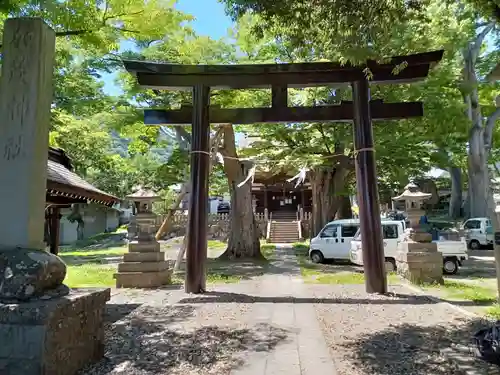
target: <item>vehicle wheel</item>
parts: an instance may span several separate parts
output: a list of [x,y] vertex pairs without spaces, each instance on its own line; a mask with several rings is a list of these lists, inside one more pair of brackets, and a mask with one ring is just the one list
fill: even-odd
[[472,250],[479,250],[481,246],[479,242],[476,240],[472,240],[469,244],[469,248]]
[[310,258],[313,263],[323,263],[324,259],[323,255],[320,251],[316,250],[314,251],[312,251],[310,255]]
[[445,258],[443,262],[443,273],[449,275],[457,274],[459,267],[457,259],[453,258]]
[[392,258],[386,258],[385,261],[385,269],[387,273],[391,273],[396,271],[396,264],[394,259]]

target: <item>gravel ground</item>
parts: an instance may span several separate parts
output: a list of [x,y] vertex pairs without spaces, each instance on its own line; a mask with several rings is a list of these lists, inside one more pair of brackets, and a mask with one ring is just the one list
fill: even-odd
[[181,291],[156,290],[152,291],[129,290],[114,296],[107,306],[105,330],[106,330],[106,349],[105,359],[90,367],[81,370],[79,375],[122,375],[164,375],[229,375],[232,369],[240,367],[249,354],[262,351],[269,352],[282,342],[286,342],[289,332],[272,324],[255,322],[253,316],[259,304],[233,304],[229,303],[217,304],[168,304],[184,295]]
[[[325,350],[322,359],[331,364],[325,339],[338,375],[479,375],[500,374],[499,369],[474,358],[470,338],[481,327],[483,322],[471,319],[442,303],[435,303],[424,297],[414,295],[402,286],[392,286],[393,296],[367,295],[363,285],[329,285],[303,284],[295,258],[280,249],[280,260],[273,263],[277,271],[234,284],[210,286],[217,291],[200,296],[186,296],[182,290],[162,289],[149,291],[135,290],[123,290],[114,295],[107,306],[106,323],[106,358],[97,364],[81,371],[79,375],[165,375],[209,375],[248,374],[252,375],[301,374],[335,375],[332,371],[316,370],[311,365],[319,366],[320,346]],[[264,366],[251,367],[251,372],[238,372],[249,364],[254,365],[260,360]]]
[[499,368],[474,358],[472,354],[471,337],[484,322],[468,318],[459,312],[442,303],[434,303],[423,297],[412,295],[402,287],[393,287],[393,297],[365,294],[363,285],[338,285],[333,292],[331,286],[314,285],[310,287],[316,298],[324,299],[343,299],[344,303],[319,303],[315,305],[316,311],[339,375],[424,375],[500,374]]

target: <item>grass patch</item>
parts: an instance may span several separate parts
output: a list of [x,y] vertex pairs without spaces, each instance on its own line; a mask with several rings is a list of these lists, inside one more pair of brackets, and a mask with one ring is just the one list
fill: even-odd
[[68,246],[62,247],[60,251],[68,250],[71,251],[85,248],[100,245],[110,240],[117,238],[117,235],[127,232],[120,229],[114,232],[102,233],[93,236],[86,239],[77,241],[72,244]]
[[227,247],[227,243],[217,240],[208,240],[208,248],[211,249],[221,250],[226,248]]
[[490,304],[496,302],[496,291],[492,289],[473,284],[457,282],[455,281],[445,280],[443,284],[432,284],[420,285],[424,290],[431,291],[433,290],[438,292],[451,300],[466,300],[471,301],[479,305],[482,304]]
[[[305,283],[314,284],[364,284],[365,280],[364,273],[356,271],[352,269],[353,266],[348,263],[338,264],[315,264],[308,261],[306,257],[303,256],[298,258],[301,274]],[[399,284],[400,280],[399,276],[395,273],[391,273],[387,275],[388,284]]]
[[59,256],[63,259],[68,256],[77,257],[75,256],[82,257],[102,255],[106,255],[115,256],[122,255],[128,251],[126,246],[121,246],[123,247],[119,247],[97,250],[73,249],[66,251],[60,252]]
[[110,262],[108,261],[116,261],[116,258],[121,256],[128,251],[126,246],[118,247],[96,250],[76,249],[59,253],[59,256],[63,261],[69,265],[84,264],[105,264]]
[[275,254],[275,252],[276,246],[273,244],[263,243],[260,248],[261,250],[261,254],[268,260],[273,258]]
[[486,309],[486,314],[491,317],[495,319],[500,320],[500,305],[497,303],[495,303],[495,304],[487,308]]
[[64,283],[72,288],[91,287],[114,287],[116,283],[112,275],[117,272],[115,267],[98,265],[85,264],[83,265],[67,266],[67,274]]
[[[334,273],[313,273],[309,272],[302,273],[305,283],[312,284],[337,284],[341,285],[358,284],[365,284],[365,279],[364,274],[360,272],[346,271],[342,271]],[[396,273],[390,273],[387,277],[388,284],[398,284],[400,280]]]

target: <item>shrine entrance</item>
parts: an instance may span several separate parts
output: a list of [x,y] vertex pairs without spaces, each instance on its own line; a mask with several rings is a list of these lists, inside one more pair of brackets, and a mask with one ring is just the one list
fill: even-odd
[[[190,213],[188,227],[189,234],[186,259],[186,293],[201,293],[205,290],[208,214],[207,205],[203,203],[208,201],[209,151],[210,123],[223,123],[240,124],[290,122],[353,122],[357,188],[361,233],[365,240],[363,254],[366,288],[367,293],[385,293],[387,289],[374,149],[372,120],[387,120],[423,116],[423,106],[421,102],[402,103],[385,103],[380,100],[370,100],[369,83],[409,83],[426,78],[431,68],[442,59],[444,50],[390,58],[388,63],[380,64],[374,61],[368,61],[362,66],[327,62],[313,63],[232,65],[185,65],[167,64],[139,61],[124,61],[125,68],[137,77],[137,81],[142,87],[156,89],[193,90],[193,106],[184,106],[177,110],[146,110],[144,118],[147,125],[192,124],[191,176],[192,196],[189,207]],[[335,85],[340,83],[351,84],[353,102],[343,102],[339,105],[307,107],[288,107],[288,88]],[[272,107],[266,108],[224,109],[209,105],[210,89],[246,89],[251,88],[270,88],[272,92]],[[366,78],[368,68],[371,78],[370,82]]]

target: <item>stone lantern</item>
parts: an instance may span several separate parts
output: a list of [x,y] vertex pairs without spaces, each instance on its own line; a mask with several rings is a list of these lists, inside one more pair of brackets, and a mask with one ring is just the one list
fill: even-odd
[[392,199],[398,201],[404,201],[410,225],[398,246],[398,252],[396,261],[398,274],[415,283],[443,283],[442,273],[443,261],[442,254],[437,251],[437,244],[432,242],[432,235],[426,232],[419,227],[419,220],[426,213],[422,208],[422,203],[427,199],[431,198],[432,194],[424,193],[419,190],[418,186],[411,182],[405,187],[404,193]]
[[118,265],[118,273],[114,274],[117,288],[123,287],[134,288],[144,288],[157,287],[171,283],[171,270],[168,263],[165,259],[165,255],[160,249],[160,245],[155,238],[156,220],[157,216],[152,211],[153,202],[160,200],[161,198],[151,190],[142,188],[125,198],[134,202],[137,210],[135,219],[136,225],[136,235],[134,239],[129,242],[128,248],[129,252],[124,255],[124,262]]
[[396,197],[392,198],[395,201],[405,201],[405,210],[408,216],[410,223],[410,228],[417,228],[419,223],[420,218],[426,213],[422,208],[422,205],[424,201],[431,198],[433,194],[421,192],[418,186],[412,182],[411,182],[405,186],[404,191],[402,194]]

